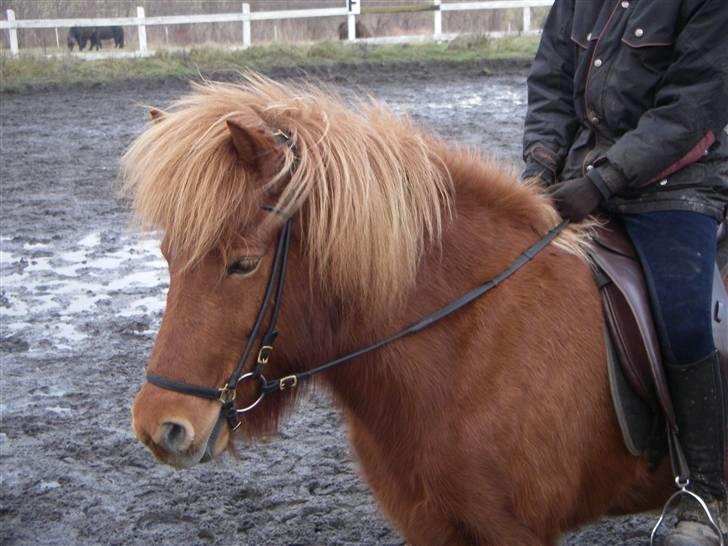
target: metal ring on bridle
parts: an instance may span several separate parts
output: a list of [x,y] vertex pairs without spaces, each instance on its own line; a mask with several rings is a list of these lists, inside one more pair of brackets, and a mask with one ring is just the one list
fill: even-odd
[[[243,408],[235,410],[237,414],[241,414],[246,413],[254,408],[261,402],[265,395],[261,388],[260,394],[257,399],[249,405]],[[261,374],[257,375],[251,372],[249,372],[244,374],[238,379],[237,384],[238,385],[243,381],[251,378],[261,380],[261,385],[266,382],[266,378]]]

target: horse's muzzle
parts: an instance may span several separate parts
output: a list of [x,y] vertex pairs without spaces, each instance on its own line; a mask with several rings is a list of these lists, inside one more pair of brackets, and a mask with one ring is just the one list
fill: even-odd
[[220,420],[219,403],[194,399],[162,390],[150,385],[145,385],[137,395],[132,408],[133,429],[137,437],[153,454],[158,461],[179,468],[188,468],[197,464],[211,460],[226,449],[229,436],[224,420]]

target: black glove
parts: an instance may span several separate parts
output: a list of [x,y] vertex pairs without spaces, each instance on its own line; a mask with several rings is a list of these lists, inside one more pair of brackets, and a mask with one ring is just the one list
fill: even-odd
[[563,218],[577,222],[583,219],[597,209],[601,203],[604,197],[597,187],[589,177],[581,177],[555,184],[547,188],[547,192],[553,200],[555,206]]

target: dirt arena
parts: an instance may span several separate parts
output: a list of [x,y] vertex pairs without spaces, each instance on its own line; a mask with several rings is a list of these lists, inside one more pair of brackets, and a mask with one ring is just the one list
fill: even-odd
[[[155,238],[130,229],[128,208],[114,188],[120,154],[146,124],[146,105],[165,106],[188,88],[184,81],[113,83],[0,96],[0,151],[1,179],[0,222],[0,320],[2,325],[0,395],[0,544],[35,544],[402,544],[403,540],[378,511],[364,483],[359,478],[339,415],[324,392],[309,397],[271,441],[241,448],[241,459],[225,458],[184,472],[158,465],[131,433],[129,405],[143,380],[143,369],[164,309],[168,275]],[[370,94],[450,139],[484,149],[506,163],[519,161],[522,123],[526,108],[525,68],[446,67],[436,66],[389,69],[366,67],[341,72],[325,71],[317,74],[346,94]],[[564,537],[562,545],[646,545],[654,515],[605,520]]]

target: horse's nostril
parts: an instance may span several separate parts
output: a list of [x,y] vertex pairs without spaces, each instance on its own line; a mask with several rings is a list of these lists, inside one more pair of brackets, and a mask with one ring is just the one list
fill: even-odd
[[178,453],[186,449],[191,442],[192,436],[184,425],[174,422],[164,422],[161,426],[160,443],[169,451]]

